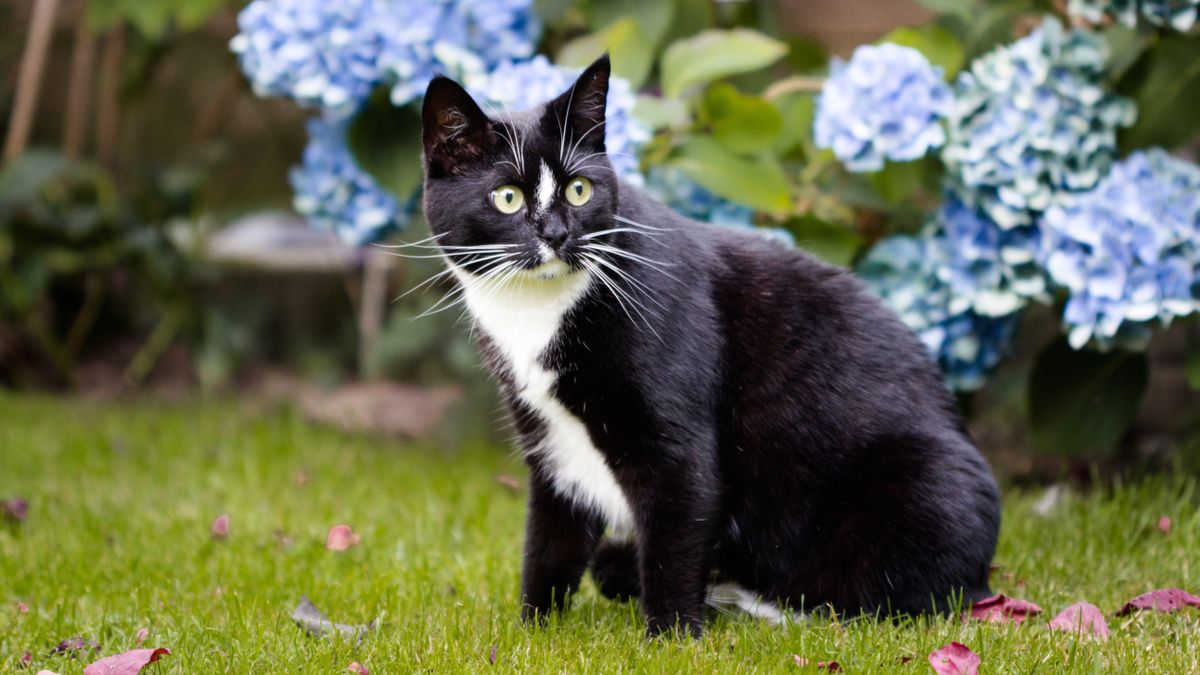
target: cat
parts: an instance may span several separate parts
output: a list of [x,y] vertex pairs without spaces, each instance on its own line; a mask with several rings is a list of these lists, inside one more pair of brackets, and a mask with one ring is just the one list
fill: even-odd
[[536,110],[487,114],[454,80],[439,76],[429,84],[423,103],[424,209],[433,236],[425,243],[446,260],[486,363],[508,404],[530,472],[520,617],[533,623],[566,606],[589,566],[604,596],[639,599],[649,636],[677,630],[699,637],[712,587],[732,589],[739,605],[752,598],[770,613],[830,608],[841,614],[889,615],[940,612],[989,596],[988,575],[1000,521],[998,488],[989,467],[970,438],[934,364],[917,338],[850,273],[751,232],[688,220],[617,177],[606,154],[604,129],[610,66],[607,54],[585,69],[568,91]]

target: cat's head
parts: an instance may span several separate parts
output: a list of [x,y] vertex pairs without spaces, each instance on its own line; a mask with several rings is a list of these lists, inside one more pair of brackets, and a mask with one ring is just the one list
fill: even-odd
[[572,87],[553,100],[531,111],[485,113],[466,90],[446,77],[435,78],[428,87],[423,106],[423,132],[425,175],[424,210],[437,244],[452,263],[474,274],[486,274],[505,266],[506,270],[523,269],[534,275],[548,278],[583,269],[581,253],[589,235],[613,227],[618,198],[618,180],[605,151],[605,113],[611,65],[606,54],[586,69]]

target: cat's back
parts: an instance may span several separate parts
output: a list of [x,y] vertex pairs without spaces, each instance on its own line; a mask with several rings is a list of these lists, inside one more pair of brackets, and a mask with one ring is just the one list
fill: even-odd
[[936,367],[918,338],[848,270],[821,261],[807,253],[752,231],[696,223],[691,235],[719,261],[712,269],[712,292],[726,339],[725,370],[730,385],[725,391],[754,395],[755,400],[792,400],[824,418],[841,418],[847,428],[875,427],[864,434],[905,425],[916,416],[934,420],[943,428],[957,427],[951,399],[943,386]]

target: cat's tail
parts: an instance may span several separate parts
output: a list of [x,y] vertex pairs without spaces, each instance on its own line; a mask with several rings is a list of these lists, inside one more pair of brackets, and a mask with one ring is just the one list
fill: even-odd
[[591,562],[591,574],[603,596],[612,600],[626,601],[640,597],[640,586],[636,547],[633,541],[622,541],[606,538],[600,542]]

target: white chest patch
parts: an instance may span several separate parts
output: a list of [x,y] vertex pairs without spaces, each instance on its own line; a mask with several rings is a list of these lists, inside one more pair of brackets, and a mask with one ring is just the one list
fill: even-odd
[[601,515],[616,533],[633,533],[633,515],[624,494],[599,450],[595,447],[584,424],[554,397],[552,389],[558,374],[543,368],[540,358],[558,333],[564,317],[584,294],[592,280],[588,273],[562,275],[551,279],[517,278],[496,289],[458,267],[451,265],[464,290],[468,309],[502,355],[512,375],[519,398],[538,415],[545,427],[545,437],[534,451],[542,455],[551,473],[555,488],[564,496]]

